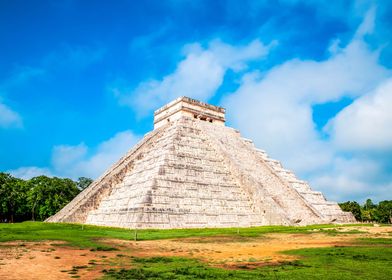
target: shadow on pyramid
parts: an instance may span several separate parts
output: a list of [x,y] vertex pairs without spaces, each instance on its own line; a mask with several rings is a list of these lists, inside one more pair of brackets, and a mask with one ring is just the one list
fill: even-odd
[[356,221],[351,213],[343,212],[336,202],[327,201],[321,192],[313,191],[305,181],[300,180],[290,171],[283,168],[279,161],[270,159],[265,151],[255,148],[251,140],[243,138],[237,130],[225,126],[225,112],[223,108],[210,105],[182,96],[154,112],[154,130],[148,134],[122,158],[59,212],[46,221],[51,222],[66,222],[129,228],[193,228],[216,227],[244,227],[266,225],[301,225],[335,223],[351,223]]

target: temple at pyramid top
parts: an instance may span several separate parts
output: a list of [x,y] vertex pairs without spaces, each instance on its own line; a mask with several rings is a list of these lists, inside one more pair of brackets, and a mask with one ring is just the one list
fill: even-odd
[[186,97],[180,97],[156,111],[154,115],[154,130],[148,133],[122,157],[60,211],[46,221],[51,222],[67,222],[131,228],[190,228],[221,227],[244,227],[266,225],[300,225],[355,222],[354,216],[350,213],[342,211],[336,202],[328,201],[321,192],[314,191],[306,181],[301,180],[291,171],[285,168],[279,161],[270,158],[264,150],[258,149],[250,139],[243,138],[239,131],[225,125],[225,109],[211,105]]
[[164,125],[169,122],[172,122],[179,119],[184,116],[189,117],[216,124],[221,125],[225,125],[225,110],[224,108],[212,105],[187,97],[182,96],[178,98],[162,107],[154,112],[154,130]]

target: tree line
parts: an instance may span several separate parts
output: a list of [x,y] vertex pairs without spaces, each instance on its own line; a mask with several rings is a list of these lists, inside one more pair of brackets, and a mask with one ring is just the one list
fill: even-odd
[[343,211],[352,212],[357,221],[362,222],[367,222],[388,223],[392,223],[392,200],[386,200],[382,201],[377,204],[373,203],[371,199],[367,199],[365,203],[361,205],[355,201],[348,201],[343,203],[339,203],[339,205]]
[[70,179],[53,177],[40,176],[27,180],[14,177],[6,173],[0,172],[0,222],[19,222],[27,220],[33,220],[42,221],[59,211],[62,208],[85,188],[93,182],[90,178],[82,177],[75,181]]

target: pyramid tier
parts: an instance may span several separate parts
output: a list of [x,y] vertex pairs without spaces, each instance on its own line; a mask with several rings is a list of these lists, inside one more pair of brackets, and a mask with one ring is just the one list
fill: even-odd
[[131,150],[102,176],[59,212],[47,220],[53,222],[73,222],[132,228],[182,228],[205,227],[244,227],[262,225],[301,225],[334,222],[353,222],[353,216],[342,211],[336,203],[326,201],[321,193],[313,191],[307,183],[297,179],[292,172],[284,169],[279,161],[270,159],[264,151],[255,148],[251,140],[245,139],[234,129],[187,117],[183,117],[175,121],[168,123],[148,134]]

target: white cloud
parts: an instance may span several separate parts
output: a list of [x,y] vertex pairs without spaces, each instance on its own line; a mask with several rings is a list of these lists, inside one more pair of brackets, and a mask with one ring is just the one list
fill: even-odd
[[320,173],[312,177],[311,180],[312,185],[317,186],[328,198],[339,201],[349,198],[363,203],[368,198],[378,201],[382,200],[389,199],[388,195],[392,189],[392,177],[388,176],[385,179],[385,170],[382,162],[368,157],[356,157],[349,159],[347,159],[337,156],[333,161],[328,172]]
[[325,145],[315,128],[312,117],[312,105],[337,100],[345,96],[357,97],[364,94],[376,86],[391,73],[377,62],[377,52],[371,52],[362,41],[354,40],[345,48],[334,54],[327,60],[319,62],[315,61],[292,60],[276,67],[261,76],[253,74],[245,76],[239,89],[225,100],[224,104],[228,109],[228,117],[231,122],[249,137],[255,140],[257,144],[267,149],[274,156],[284,159],[290,167],[298,171],[307,171],[318,168],[331,160],[332,155],[331,148]]
[[32,166],[28,166],[30,167],[21,167],[17,169],[6,171],[15,177],[24,179],[26,180],[35,177],[43,175],[50,177],[52,177],[54,176],[51,171],[47,168],[43,168]]
[[391,185],[387,181],[377,182],[375,177],[365,179],[361,177],[364,170],[354,172],[359,166],[370,172],[374,169],[385,171],[386,166],[382,162],[372,161],[370,156],[366,160],[372,163],[366,164],[356,155],[351,155],[352,159],[347,160],[338,146],[321,135],[313,121],[312,105],[340,100],[342,97],[360,98],[341,112],[334,121],[332,129],[335,140],[341,147],[351,143],[359,148],[391,148],[391,131],[387,126],[392,122],[387,108],[392,104],[389,84],[383,86],[374,94],[368,94],[392,75],[390,70],[378,63],[379,51],[370,50],[361,37],[373,29],[374,14],[371,10],[351,41],[346,47],[340,48],[339,41],[332,42],[329,59],[320,61],[294,59],[277,66],[264,73],[254,72],[245,74],[239,88],[223,100],[223,106],[227,108],[227,115],[229,122],[247,137],[253,139],[258,147],[265,149],[273,157],[283,161],[285,166],[293,170],[301,177],[312,181],[314,189],[322,189],[328,196],[339,200],[345,197],[360,197],[372,194],[379,197],[382,192]]
[[2,103],[0,103],[0,128],[20,127],[24,126],[23,125],[22,119],[20,115],[16,112],[9,108],[9,107]]
[[317,186],[319,190],[323,192],[327,199],[340,202],[350,200],[354,200],[363,203],[366,199],[370,198],[374,201],[390,200],[390,196],[388,196],[392,189],[392,183],[386,182],[376,184],[368,182],[364,182],[354,177],[349,177],[343,172],[338,172],[340,173],[331,175],[326,173],[314,178],[310,181],[313,186]]
[[370,34],[374,31],[376,19],[376,7],[374,6],[372,6],[366,13],[364,18],[361,24],[358,28],[356,32],[355,36],[359,37],[363,37],[365,35]]
[[141,115],[145,114],[169,101],[184,95],[206,101],[213,95],[222,83],[225,74],[227,70],[240,71],[246,69],[246,62],[266,56],[270,47],[276,43],[267,46],[263,45],[259,40],[252,41],[248,45],[240,46],[233,46],[216,40],[211,42],[206,50],[199,44],[194,44],[188,45],[184,48],[185,58],[177,66],[176,70],[172,73],[166,76],[161,80],[153,80],[141,83],[134,91],[128,87],[117,83],[111,86],[109,90],[118,98],[121,104],[131,106]]
[[75,146],[65,145],[61,145],[53,147],[52,156],[52,164],[55,170],[60,173],[67,172],[71,169],[73,169],[75,164],[84,160],[87,155],[88,147],[83,143]]
[[55,173],[65,177],[69,177],[75,179],[82,176],[95,178],[102,174],[103,172],[113,164],[130,149],[137,142],[138,138],[130,131],[124,131],[118,133],[108,140],[104,141],[95,148],[91,153],[90,150],[84,143],[74,146],[61,145],[53,147],[52,162],[52,167]]
[[80,177],[89,177],[95,179],[125,154],[129,150],[135,145],[139,138],[129,130],[117,133],[111,138],[101,143],[97,146],[91,148],[83,143],[74,146],[68,145],[61,145],[53,147],[52,156],[52,162],[51,166],[45,167],[41,167],[29,166],[7,171],[13,175],[20,178],[29,179],[33,177],[41,175],[63,177],[71,178],[75,180]]
[[40,68],[33,67],[27,66],[16,66],[10,77],[2,82],[0,86],[1,90],[5,92],[6,92],[13,88],[13,87],[17,87],[23,84],[28,82],[33,79],[44,76],[46,72],[45,71],[44,69]]
[[392,79],[389,79],[383,83],[374,91],[358,99],[350,106],[341,111],[327,126],[332,136],[335,143],[340,149],[347,150],[362,150],[379,151],[392,150]]

